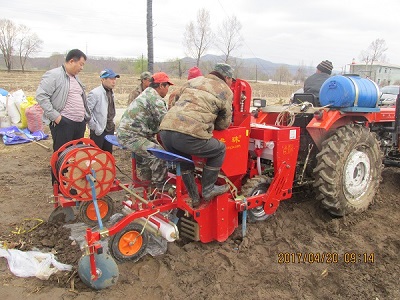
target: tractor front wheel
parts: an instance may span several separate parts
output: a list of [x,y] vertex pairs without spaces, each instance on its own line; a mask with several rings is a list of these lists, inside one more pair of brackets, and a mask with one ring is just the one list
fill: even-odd
[[350,124],[336,130],[336,132],[322,143],[322,149],[317,155],[317,165],[314,170],[315,180],[314,186],[316,189],[317,199],[321,201],[322,206],[331,214],[335,216],[343,216],[350,213],[364,211],[373,201],[375,194],[378,189],[383,168],[382,161],[382,154],[380,150],[380,146],[375,134],[370,132],[368,129],[360,125]]

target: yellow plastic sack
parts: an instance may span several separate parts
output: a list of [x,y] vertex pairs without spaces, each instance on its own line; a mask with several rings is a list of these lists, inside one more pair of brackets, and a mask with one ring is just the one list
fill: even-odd
[[29,96],[25,98],[28,101],[20,103],[21,119],[21,128],[23,129],[28,127],[28,124],[26,116],[26,109],[38,103],[37,102],[32,96]]

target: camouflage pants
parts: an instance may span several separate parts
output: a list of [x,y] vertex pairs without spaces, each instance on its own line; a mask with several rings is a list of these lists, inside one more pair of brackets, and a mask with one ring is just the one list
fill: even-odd
[[136,171],[137,177],[141,180],[151,180],[152,183],[162,183],[166,180],[167,174],[167,169],[165,161],[159,159],[154,156],[147,151],[148,148],[164,149],[155,141],[146,140],[142,145],[136,148],[135,152],[136,164]]

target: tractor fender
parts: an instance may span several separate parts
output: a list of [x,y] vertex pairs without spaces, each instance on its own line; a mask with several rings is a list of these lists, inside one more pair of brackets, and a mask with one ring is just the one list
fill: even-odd
[[374,120],[366,113],[345,113],[339,110],[329,110],[321,109],[315,113],[313,118],[306,127],[308,132],[312,138],[318,149],[321,150],[322,142],[327,138],[337,129],[346,125],[354,123],[368,123]]

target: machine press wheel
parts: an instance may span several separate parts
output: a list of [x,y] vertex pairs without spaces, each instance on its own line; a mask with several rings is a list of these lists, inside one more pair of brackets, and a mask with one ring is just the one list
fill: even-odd
[[[80,202],[79,211],[79,219],[90,226],[94,226],[98,225],[98,222],[94,204],[93,201],[84,201]],[[114,202],[112,198],[107,195],[97,200],[97,202],[99,209],[101,220],[106,223],[115,212]]]
[[148,243],[148,233],[144,230],[142,225],[135,223],[131,223],[116,234],[112,236],[109,242],[109,247],[111,255],[119,262],[131,261],[135,262],[141,258],[145,251],[147,247]]
[[70,207],[66,207],[58,206],[58,207],[54,209],[52,213],[50,215],[48,221],[50,223],[66,223],[74,220],[75,219],[75,215],[73,209]]
[[[262,176],[258,175],[250,179],[243,185],[241,193],[246,197],[253,196],[261,194],[266,193],[269,187],[271,182],[270,178],[266,176]],[[248,210],[248,217],[250,222],[254,222],[263,221],[267,219],[270,215],[265,212],[264,208],[264,204],[263,204],[253,209]]]
[[118,266],[114,260],[110,255],[104,253],[102,254],[94,254],[96,265],[96,271],[98,276],[98,280],[93,280],[91,275],[90,260],[90,256],[86,256],[81,257],[78,263],[78,274],[83,283],[95,290],[100,290],[111,286],[116,284],[118,280],[119,274]]

